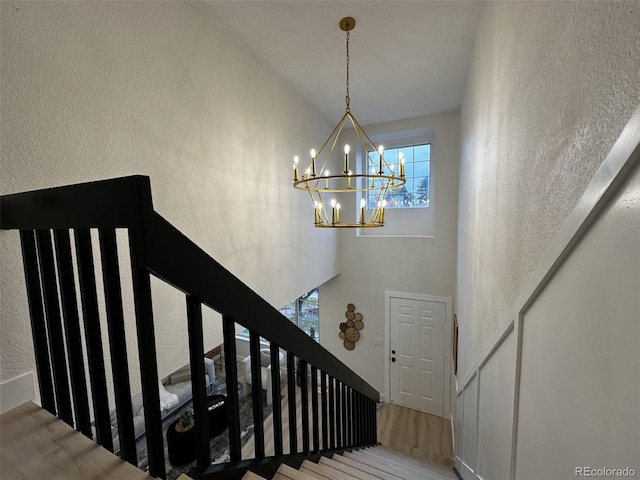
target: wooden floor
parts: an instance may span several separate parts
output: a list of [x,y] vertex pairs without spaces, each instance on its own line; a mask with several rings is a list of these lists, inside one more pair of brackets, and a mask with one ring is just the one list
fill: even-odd
[[453,448],[450,422],[444,418],[393,404],[385,403],[378,411],[377,419],[378,423],[378,441],[383,445],[391,449],[430,464],[451,468],[453,464]]
[[152,480],[153,478],[112,454],[33,403],[28,402],[0,415],[0,477],[9,480],[87,480],[91,479],[136,480]]

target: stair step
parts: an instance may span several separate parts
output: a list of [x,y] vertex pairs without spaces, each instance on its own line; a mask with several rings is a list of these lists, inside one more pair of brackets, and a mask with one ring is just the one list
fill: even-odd
[[363,471],[383,480],[402,480],[402,477],[396,476],[392,474],[385,472],[354,459],[343,455],[337,455],[337,454],[333,456],[333,460],[340,462],[357,469]]
[[332,480],[358,480],[357,478],[339,470],[333,468],[324,464],[317,464],[311,461],[305,460],[302,464],[301,470],[305,471],[304,469],[311,471],[320,475],[324,478]]
[[432,470],[426,465],[423,467],[418,467],[404,463],[400,458],[392,459],[385,457],[376,455],[375,449],[367,449],[351,453],[345,452],[345,456],[379,469],[383,471],[397,476],[406,480],[447,480],[452,477],[444,477],[441,472]]
[[273,477],[273,480],[317,480],[316,478],[305,473],[295,469],[285,464],[281,464],[277,471],[276,476]]
[[399,452],[388,447],[380,445],[373,448],[379,455],[389,458],[395,458],[411,465],[422,467],[427,467],[431,470],[439,472],[447,478],[457,478],[454,473],[452,468],[433,464],[422,461],[403,452]]
[[300,467],[300,472],[302,472],[317,480],[329,480],[329,477],[327,477],[311,470],[305,467]]
[[324,464],[333,468],[339,470],[352,476],[360,480],[378,480],[381,478],[348,465],[344,463],[339,462],[333,459],[324,457],[324,456],[320,458],[319,463]]
[[[265,480],[264,477],[258,475],[248,470],[242,478],[242,480]],[[177,480],[181,480],[182,476],[177,479]]]
[[411,472],[421,478],[428,475],[428,478],[435,480],[446,480],[456,478],[452,471],[448,471],[417,460],[411,459],[401,454],[397,454],[390,450],[383,450],[378,447],[374,447],[359,451],[360,453],[378,461],[383,461],[403,470],[408,473]]

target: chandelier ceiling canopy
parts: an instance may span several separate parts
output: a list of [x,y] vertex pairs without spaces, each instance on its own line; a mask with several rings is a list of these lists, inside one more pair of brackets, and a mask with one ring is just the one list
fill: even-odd
[[[340,20],[340,29],[346,33],[346,99],[345,113],[318,151],[311,149],[309,157],[311,162],[303,169],[299,168],[299,156],[294,157],[293,188],[307,191],[311,199],[314,213],[314,226],[324,228],[360,228],[384,226],[385,198],[388,190],[403,186],[406,182],[403,159],[396,165],[385,162],[383,145],[376,147],[350,110],[349,71],[349,47],[350,33],[355,26],[355,21],[351,16]],[[341,221],[341,205],[332,193],[343,195],[350,194],[361,197],[360,207],[351,220]],[[361,148],[359,152],[352,150],[349,144],[338,142],[345,125],[352,127],[357,141]],[[361,153],[363,160],[359,162],[356,153]],[[367,208],[367,197],[371,205]],[[328,198],[330,203],[326,204]]]

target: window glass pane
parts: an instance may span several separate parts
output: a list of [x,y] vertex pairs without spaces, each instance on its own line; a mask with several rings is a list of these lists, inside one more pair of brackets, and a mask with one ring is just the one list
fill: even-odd
[[[385,149],[384,154],[384,160],[391,167],[395,173],[399,175],[401,158],[405,159],[405,176],[406,182],[404,186],[388,190],[385,196],[387,203],[386,208],[400,208],[429,207],[430,150],[431,144],[423,144]],[[368,192],[367,209],[374,209],[380,199],[377,192]],[[371,158],[378,162],[379,158],[377,151],[370,152]]]
[[279,310],[282,314],[294,323],[297,322],[297,326],[317,341],[319,341],[319,311],[318,290],[315,289],[300,297]]

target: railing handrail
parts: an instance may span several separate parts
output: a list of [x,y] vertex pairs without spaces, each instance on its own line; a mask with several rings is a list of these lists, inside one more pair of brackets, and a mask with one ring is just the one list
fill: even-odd
[[137,175],[106,180],[8,195],[0,197],[0,229],[56,229],[113,227],[135,229],[143,235],[136,235],[136,241],[144,241],[146,258],[137,258],[138,266],[146,269],[159,278],[188,294],[195,296],[203,303],[220,313],[232,317],[235,321],[311,364],[374,401],[379,402],[379,393],[327,350],[295,326],[277,310],[152,209],[150,177]]

